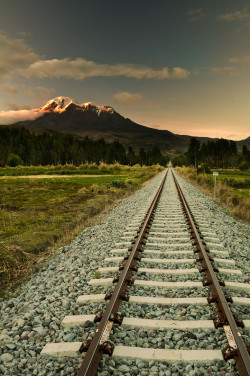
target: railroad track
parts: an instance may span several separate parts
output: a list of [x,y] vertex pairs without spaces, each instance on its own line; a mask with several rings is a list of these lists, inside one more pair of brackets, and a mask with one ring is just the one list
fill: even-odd
[[[236,292],[242,290],[249,291],[249,284],[231,281],[229,276],[240,275],[241,271],[236,269],[233,260],[228,259],[228,252],[222,248],[216,235],[202,219],[202,213],[194,208],[192,213],[172,169],[168,169],[149,207],[143,207],[131,223],[116,246],[105,260],[106,265],[98,269],[98,277],[89,281],[89,286],[105,288],[107,293],[99,294],[80,295],[77,300],[78,304],[90,305],[90,314],[66,316],[61,323],[63,327],[77,327],[84,332],[86,326],[97,328],[95,334],[85,342],[48,343],[43,349],[40,355],[49,356],[85,356],[76,376],[95,375],[102,357],[106,354],[115,359],[131,359],[163,362],[165,366],[169,363],[204,364],[220,364],[234,358],[240,376],[250,375],[250,362],[247,347],[242,337],[250,328],[250,320],[241,320],[232,313],[231,306],[249,306],[250,299],[238,296]],[[143,340],[139,336],[136,346],[131,346],[128,333],[136,335],[141,332],[150,332],[152,347],[143,346]],[[215,344],[203,344],[204,348],[195,347],[195,341],[205,337],[216,338]],[[91,314],[91,310],[96,303],[100,303],[100,311],[96,314]],[[186,319],[186,313],[191,306],[192,315]],[[184,338],[183,347],[178,342],[178,338]],[[138,310],[132,307],[142,307],[138,318]],[[234,296],[230,296],[226,291],[234,291]],[[111,371],[119,375],[119,369]],[[195,219],[199,217],[199,228]],[[120,373],[126,372],[124,365]],[[198,319],[205,316],[210,319]],[[226,282],[222,277],[227,275]],[[126,340],[123,345],[122,338]]]

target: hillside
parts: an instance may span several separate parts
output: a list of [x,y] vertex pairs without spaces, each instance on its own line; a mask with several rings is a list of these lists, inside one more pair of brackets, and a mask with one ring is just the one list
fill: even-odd
[[[160,130],[143,126],[134,122],[128,118],[123,117],[110,106],[98,106],[91,102],[85,103],[81,105],[77,102],[67,97],[58,97],[47,102],[44,106],[37,110],[39,116],[34,120],[28,120],[15,123],[10,126],[24,126],[31,130],[38,132],[45,130],[50,130],[75,135],[79,137],[89,137],[93,139],[103,138],[107,141],[112,141],[116,140],[120,142],[125,146],[132,146],[136,151],[142,147],[147,150],[157,145],[163,152],[174,153],[183,153],[187,150],[191,136],[185,135],[178,135],[166,130]],[[201,142],[206,142],[211,138],[205,137],[197,137]],[[250,145],[250,137],[245,144]],[[245,141],[241,141],[240,145],[245,143]]]

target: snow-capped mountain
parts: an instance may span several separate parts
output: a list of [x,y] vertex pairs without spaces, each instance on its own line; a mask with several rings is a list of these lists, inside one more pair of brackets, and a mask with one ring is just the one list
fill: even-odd
[[61,96],[50,100],[43,106],[39,109],[41,110],[48,111],[63,111],[67,109],[67,107],[73,104],[80,107],[82,106],[76,101],[68,97],[65,97]]
[[65,97],[61,96],[50,100],[43,106],[38,110],[49,111],[51,111],[62,112],[67,110],[70,106],[74,106],[76,110],[87,111],[91,111],[96,112],[99,116],[102,112],[107,113],[107,112],[112,114],[116,111],[110,106],[105,105],[103,106],[99,106],[92,102],[89,102],[81,104],[74,100],[69,97]]
[[[110,106],[100,106],[92,102],[87,102],[82,104],[68,97],[62,96],[50,100],[43,106],[33,111],[38,115],[35,119],[31,120],[20,121],[9,126],[24,126],[33,131],[35,127],[37,132],[41,132],[48,130],[72,134],[79,137],[87,137],[95,139],[102,138],[108,141],[112,141],[117,140],[126,146],[133,146],[137,151],[139,148],[150,149],[155,146],[160,147],[162,151],[181,153],[187,151],[191,136],[181,135],[177,135],[166,130],[160,130],[140,125],[127,118],[123,117]],[[208,138],[196,137],[202,142],[210,140]]]

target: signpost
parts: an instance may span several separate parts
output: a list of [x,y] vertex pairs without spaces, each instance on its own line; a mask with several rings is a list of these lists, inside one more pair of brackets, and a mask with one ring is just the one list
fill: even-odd
[[213,172],[214,180],[214,199],[216,199],[216,177],[220,174],[217,172]]

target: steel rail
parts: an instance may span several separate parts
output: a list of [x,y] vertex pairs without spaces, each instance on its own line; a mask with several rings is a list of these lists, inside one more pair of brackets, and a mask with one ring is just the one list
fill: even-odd
[[205,247],[201,238],[190,209],[186,199],[183,194],[179,184],[171,168],[172,177],[173,176],[180,199],[189,224],[191,228],[191,232],[195,239],[196,247],[200,253],[205,272],[207,276],[209,283],[212,283],[209,286],[216,298],[215,303],[217,303],[227,322],[231,329],[237,347],[235,350],[235,357],[236,363],[240,376],[250,376],[250,359],[247,348],[243,340],[231,311],[229,305],[218,280],[215,272],[211,263]]
[[122,300],[122,296],[126,289],[129,282],[129,278],[137,261],[138,254],[142,246],[155,209],[159,200],[168,173],[168,169],[157,192],[147,212],[144,222],[141,226],[140,231],[131,250],[129,257],[120,276],[109,302],[104,312],[97,330],[86,353],[82,363],[78,371],[77,376],[95,376],[98,366],[103,354],[103,350],[100,344],[102,338],[108,328],[111,321],[111,317],[117,312]]

